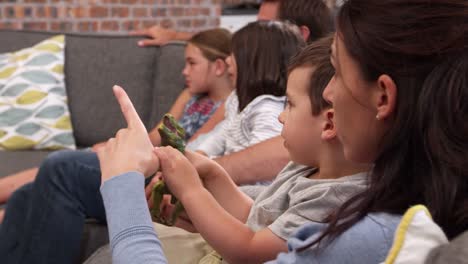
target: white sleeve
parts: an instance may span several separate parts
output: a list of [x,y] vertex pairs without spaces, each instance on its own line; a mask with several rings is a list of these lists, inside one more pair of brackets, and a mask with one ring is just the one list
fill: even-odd
[[221,156],[224,154],[226,147],[226,142],[225,129],[227,121],[223,120],[214,127],[213,130],[208,133],[203,135],[203,141],[198,144],[198,146],[195,146],[195,150],[202,151],[210,157],[214,157]]
[[255,144],[273,137],[277,136],[281,134],[282,126],[278,119],[279,114],[283,111],[284,107],[284,102],[274,99],[267,97],[255,103],[246,118],[247,125],[248,129],[249,139],[249,147]]

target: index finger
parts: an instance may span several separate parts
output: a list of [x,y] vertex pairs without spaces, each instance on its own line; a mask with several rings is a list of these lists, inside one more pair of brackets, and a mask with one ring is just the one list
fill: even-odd
[[127,94],[122,87],[118,86],[119,85],[114,85],[113,88],[114,93],[121,108],[121,110],[127,123],[128,128],[143,128],[145,131],[146,129],[143,124],[130,99]]

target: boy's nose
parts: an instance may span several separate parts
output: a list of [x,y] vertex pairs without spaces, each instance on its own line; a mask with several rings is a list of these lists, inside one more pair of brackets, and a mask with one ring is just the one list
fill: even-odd
[[284,125],[284,112],[286,111],[284,111],[280,113],[278,117],[278,121],[282,124]]
[[182,73],[183,76],[188,76],[188,68],[186,67],[184,67]]

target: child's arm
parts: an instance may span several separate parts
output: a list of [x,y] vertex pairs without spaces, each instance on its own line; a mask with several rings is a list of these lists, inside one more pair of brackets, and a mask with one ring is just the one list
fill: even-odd
[[[195,227],[214,249],[220,253],[229,263],[257,263],[269,260],[274,259],[279,252],[287,250],[286,242],[272,233],[269,229],[265,229],[258,232],[254,232],[241,221],[231,214],[221,206],[203,185],[195,169],[185,157],[176,150],[172,148],[165,147],[157,149],[156,152],[160,160],[163,174],[166,182],[171,190],[182,202],[186,211]],[[222,188],[219,192],[223,192]]]
[[273,99],[271,98],[262,98],[264,99],[257,102],[253,106],[251,111],[245,118],[245,123],[249,125],[249,146],[253,145],[281,134],[282,126],[278,119],[279,114],[283,111],[284,107],[284,102],[278,98]]
[[[189,92],[188,89],[184,89],[178,97],[174,103],[169,111],[170,115],[171,113],[177,121],[178,120],[182,117],[185,106],[192,96]],[[161,120],[149,133],[149,136],[153,146],[159,146],[161,143],[161,138],[158,132],[157,127],[161,124]]]
[[246,221],[253,203],[252,199],[241,191],[228,174],[218,163],[198,153],[192,152],[187,150],[185,154],[188,159],[196,169],[202,181],[204,186],[225,210],[236,218],[243,222]]

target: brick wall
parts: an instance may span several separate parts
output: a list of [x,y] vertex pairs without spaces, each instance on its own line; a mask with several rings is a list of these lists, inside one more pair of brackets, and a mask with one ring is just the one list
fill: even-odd
[[192,31],[215,27],[219,24],[219,17],[221,13],[221,5],[220,0],[0,0],[0,28],[26,29],[41,30],[64,31],[95,32],[113,33],[117,32],[124,33],[131,30],[150,26],[156,24],[185,31]]
[[[221,0],[223,4],[228,6],[233,5],[237,5],[243,3],[257,3],[260,1],[256,0]],[[330,8],[335,6],[340,0],[324,0],[324,1]],[[291,0],[293,1],[295,0]]]

